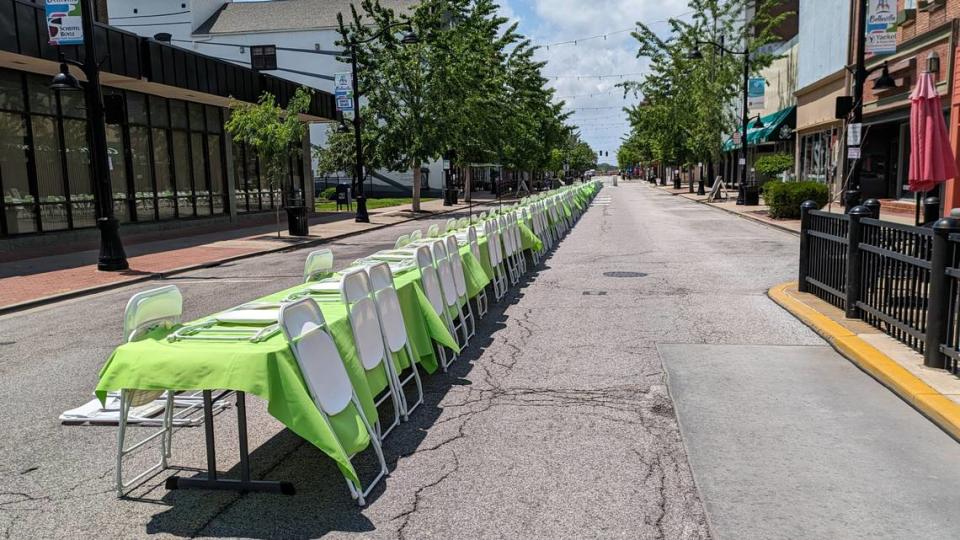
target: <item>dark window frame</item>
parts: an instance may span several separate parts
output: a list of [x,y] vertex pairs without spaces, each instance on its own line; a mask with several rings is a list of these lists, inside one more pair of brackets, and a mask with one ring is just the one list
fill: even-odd
[[250,51],[250,62],[251,68],[255,71],[269,71],[277,69],[277,48],[275,44],[270,45],[253,45],[249,47]]

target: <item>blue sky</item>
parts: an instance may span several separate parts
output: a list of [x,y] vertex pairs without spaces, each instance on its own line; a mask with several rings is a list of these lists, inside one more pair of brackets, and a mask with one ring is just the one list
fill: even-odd
[[[519,22],[519,29],[535,43],[543,46],[538,54],[539,59],[548,61],[543,73],[552,77],[549,83],[574,111],[571,122],[581,126],[581,136],[596,150],[609,151],[612,164],[620,140],[628,131],[622,107],[637,102],[635,98],[624,99],[620,91],[613,90],[614,85],[625,80],[638,80],[647,67],[647,61],[636,58],[636,41],[629,32],[639,20],[659,29],[666,29],[665,19],[685,15],[688,11],[686,0],[500,0],[502,14]],[[622,77],[595,78],[589,75],[614,75],[633,74]],[[573,40],[577,43],[564,43]]]

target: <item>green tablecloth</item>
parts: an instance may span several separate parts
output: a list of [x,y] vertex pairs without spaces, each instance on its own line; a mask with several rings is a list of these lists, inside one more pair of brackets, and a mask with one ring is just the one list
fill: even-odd
[[[357,476],[347,456],[366,447],[369,441],[357,415],[348,410],[332,418],[329,426],[314,403],[301,376],[298,364],[284,337],[278,334],[260,343],[196,341],[167,342],[166,337],[172,330],[157,329],[142,340],[122,345],[115,350],[101,370],[96,392],[102,402],[108,391],[124,389],[160,390],[165,389],[183,390],[226,389],[246,392],[267,400],[269,413],[300,436],[309,441],[334,459],[347,477],[357,481]],[[433,311],[420,285],[419,271],[413,270],[394,277],[411,348],[424,369],[432,374],[438,367],[431,339],[457,351],[457,343],[440,318]],[[320,306],[367,418],[374,423],[378,417],[372,398],[388,384],[382,369],[367,373],[359,361],[345,306],[338,302],[320,302]],[[461,248],[468,288],[472,297],[489,282],[486,268],[471,255],[468,245]],[[302,284],[257,300],[267,302],[281,300],[307,286]],[[410,359],[398,358],[396,363],[406,367]]]

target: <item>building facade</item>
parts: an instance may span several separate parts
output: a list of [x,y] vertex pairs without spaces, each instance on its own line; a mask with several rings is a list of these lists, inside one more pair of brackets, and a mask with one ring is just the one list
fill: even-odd
[[[313,193],[305,183],[310,165],[301,158],[290,160],[285,186],[271,186],[260,172],[256,153],[233,142],[223,128],[231,97],[252,103],[264,91],[272,91],[283,106],[300,85],[99,23],[95,24],[95,37],[102,63],[102,82],[105,99],[122,104],[122,118],[106,125],[114,212],[125,234],[178,227],[188,227],[240,221],[243,215],[268,210],[283,204],[286,197]],[[0,251],[44,244],[95,238],[94,185],[89,162],[89,134],[82,92],[53,92],[49,87],[53,75],[59,72],[58,50],[47,43],[43,4],[20,0],[0,0]],[[332,94],[317,91],[304,121],[331,122],[336,117]],[[63,46],[63,53],[78,60],[84,56],[83,46]],[[305,137],[301,155],[308,158],[310,140]]]
[[[334,92],[334,73],[351,71],[349,64],[339,61],[337,14],[342,12],[346,20],[350,19],[351,4],[359,4],[354,0],[280,0],[249,2],[237,2],[221,0],[106,0],[111,24],[146,37],[162,32],[169,33],[172,44],[249,68],[257,62],[257,70],[329,92]],[[412,171],[380,171],[372,172],[367,194],[409,196],[412,185]],[[425,195],[436,196],[443,176],[442,161],[434,161],[424,165],[428,174],[423,175]],[[311,125],[311,139],[314,145],[322,145],[326,140],[330,126],[325,124]],[[397,10],[410,9],[418,3],[414,0],[381,0],[381,5]],[[317,179],[317,189],[350,179],[345,175]]]

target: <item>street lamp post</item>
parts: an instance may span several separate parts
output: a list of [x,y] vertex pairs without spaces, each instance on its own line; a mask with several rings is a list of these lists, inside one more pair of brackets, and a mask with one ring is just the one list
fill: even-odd
[[60,71],[54,78],[50,86],[54,91],[73,91],[82,89],[80,83],[69,71],[69,65],[74,65],[81,68],[87,80],[83,87],[91,138],[91,166],[96,192],[95,204],[97,215],[96,221],[100,234],[100,248],[98,260],[98,271],[121,271],[129,268],[124,249],[119,235],[119,224],[114,215],[113,208],[113,192],[110,177],[110,167],[107,147],[104,105],[94,41],[93,8],[91,0],[81,0],[84,58],[82,63],[67,58],[59,51]]
[[736,51],[726,48],[724,44],[711,41],[704,41],[696,40],[694,49],[687,55],[690,60],[699,60],[703,58],[702,54],[699,50],[699,45],[710,45],[722,53],[744,56],[742,92],[741,138],[739,164],[740,175],[738,181],[738,194],[737,205],[745,204],[745,186],[747,175],[747,151],[748,111],[748,99],[750,64],[750,51],[748,47],[741,51]]
[[[357,46],[371,42],[381,36],[386,32],[398,27],[410,27],[409,23],[396,23],[385,28],[376,34],[362,41],[350,40],[348,44],[349,48],[352,73],[352,96],[354,116],[352,121],[354,130],[354,138],[356,155],[354,177],[355,196],[357,207],[355,222],[368,223],[370,220],[366,204],[366,200],[363,183],[365,176],[362,145],[362,124],[360,114],[360,97],[358,75]],[[419,39],[412,29],[401,38],[401,44],[406,45],[419,43]]]

